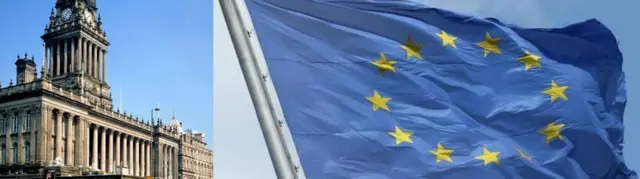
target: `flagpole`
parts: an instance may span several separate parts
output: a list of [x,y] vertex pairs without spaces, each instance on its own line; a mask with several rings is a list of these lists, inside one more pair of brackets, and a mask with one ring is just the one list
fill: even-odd
[[252,100],[253,105],[257,115],[258,119],[271,159],[276,174],[278,179],[293,179],[297,178],[294,167],[295,166],[288,155],[284,141],[280,133],[277,122],[274,117],[274,113],[271,109],[264,84],[263,84],[260,71],[258,67],[256,56],[252,48],[250,40],[248,36],[244,22],[241,16],[238,3],[234,0],[219,0],[224,18],[230,33],[231,39],[239,61],[240,66]]

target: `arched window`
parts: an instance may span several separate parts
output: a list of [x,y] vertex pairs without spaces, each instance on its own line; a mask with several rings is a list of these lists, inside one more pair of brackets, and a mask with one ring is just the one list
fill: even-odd
[[18,122],[17,118],[18,114],[17,112],[15,113],[11,116],[12,128],[11,127],[12,131],[10,132],[14,133],[17,133],[18,131]]
[[13,143],[12,150],[12,161],[13,163],[17,163],[18,161],[18,148],[17,143]]
[[25,142],[25,150],[24,148],[25,160],[26,162],[30,162],[31,160],[31,153],[30,148],[31,150],[30,145],[30,144],[27,140],[27,142]]

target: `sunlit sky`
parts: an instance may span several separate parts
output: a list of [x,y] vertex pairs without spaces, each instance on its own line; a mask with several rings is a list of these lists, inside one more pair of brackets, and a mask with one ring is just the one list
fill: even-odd
[[[163,121],[168,124],[174,110],[185,128],[189,128],[204,133],[211,149],[213,142],[212,84],[213,32],[213,1],[156,1],[152,0],[118,1],[97,1],[98,11],[102,17],[103,27],[106,31],[111,44],[108,48],[107,63],[107,81],[111,88],[114,101],[114,108],[118,108],[121,102],[123,110],[146,120],[150,119],[151,111],[159,103]],[[22,0],[18,1],[0,1],[0,80],[5,87],[12,78],[15,82],[15,65],[16,55],[26,53],[35,55],[38,71],[42,62],[43,53],[41,36],[48,21],[51,10],[56,4],[53,0]],[[122,89],[122,95],[118,92]]]

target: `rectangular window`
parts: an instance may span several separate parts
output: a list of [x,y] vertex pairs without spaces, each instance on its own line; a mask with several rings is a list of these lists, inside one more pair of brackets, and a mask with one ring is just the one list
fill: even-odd
[[5,134],[5,124],[4,126],[5,122],[4,124],[5,119],[4,118],[0,118],[0,134]]
[[25,131],[30,131],[31,127],[31,119],[30,112],[26,111],[23,117],[23,121],[22,130]]
[[14,114],[11,119],[12,124],[13,122],[12,127],[12,133],[17,133],[18,131],[18,125],[17,114]]
[[32,119],[30,114],[27,114],[25,122],[26,122],[26,130],[29,131],[31,130],[32,121],[31,121]]

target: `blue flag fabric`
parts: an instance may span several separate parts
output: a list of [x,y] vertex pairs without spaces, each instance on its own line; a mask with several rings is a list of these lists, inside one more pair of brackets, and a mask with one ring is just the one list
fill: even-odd
[[613,34],[597,20],[591,20],[557,29],[530,29],[504,24],[494,19],[480,19],[430,7],[409,1],[363,0],[246,0],[272,78],[306,176],[311,179],[347,178],[354,179],[401,179],[422,178],[455,179],[482,178],[501,179],[585,178],[616,179],[637,178],[635,171],[628,169],[622,157],[623,131],[623,113],[626,101],[624,74],[621,69],[622,57]]

